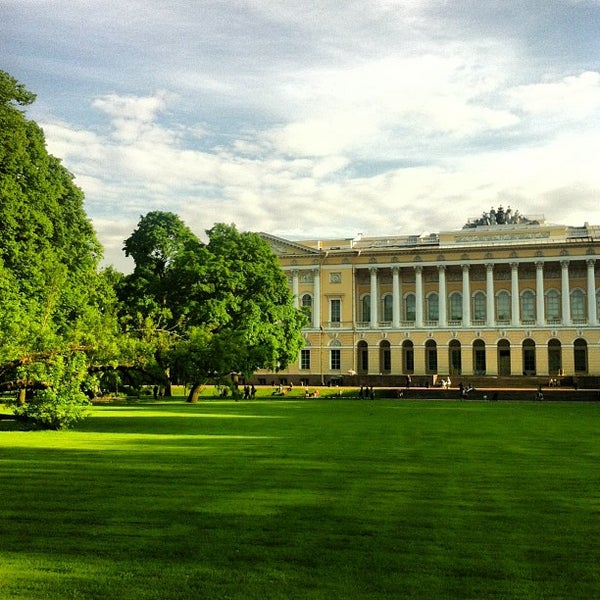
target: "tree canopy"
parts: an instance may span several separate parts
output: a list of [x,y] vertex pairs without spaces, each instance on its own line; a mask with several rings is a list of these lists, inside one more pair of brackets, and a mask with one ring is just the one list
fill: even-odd
[[[26,119],[23,108],[36,98],[7,73],[0,71],[0,250],[0,330],[0,390],[20,389],[22,403],[26,391],[41,390],[19,411],[51,426],[60,426],[80,417],[85,398],[80,389],[87,374],[82,366],[94,359],[104,359],[102,348],[107,346],[110,332],[116,333],[111,307],[115,305],[114,294],[107,282],[97,271],[102,249],[83,207],[83,193],[74,183],[72,174],[53,156],[47,152],[43,130],[34,122]],[[53,394],[61,394],[65,387],[61,380],[67,371],[72,379],[77,371],[77,391],[59,417],[51,408],[58,403],[47,399]]]
[[141,218],[137,228],[125,242],[125,252],[134,258],[135,270],[124,280],[119,296],[131,323],[152,323],[154,328],[156,365],[165,376],[176,375],[192,387],[191,400],[198,387],[209,378],[224,377],[233,374],[249,375],[259,368],[281,369],[295,359],[303,343],[301,332],[305,317],[295,306],[285,276],[268,244],[255,233],[238,231],[234,225],[217,224],[207,231],[208,243],[203,244],[175,214],[166,212],[151,212]]

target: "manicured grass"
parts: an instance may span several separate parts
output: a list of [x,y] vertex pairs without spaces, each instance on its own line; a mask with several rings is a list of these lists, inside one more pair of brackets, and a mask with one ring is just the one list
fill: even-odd
[[0,484],[2,513],[0,539],[0,597],[41,599],[336,598],[589,598],[600,597],[600,404],[296,400],[205,401],[193,406],[180,401],[98,406],[74,432],[0,432]]

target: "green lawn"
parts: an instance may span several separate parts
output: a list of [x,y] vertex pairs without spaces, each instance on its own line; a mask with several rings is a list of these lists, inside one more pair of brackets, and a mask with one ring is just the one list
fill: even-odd
[[0,598],[109,599],[422,598],[600,598],[600,404],[296,400],[271,401],[206,401],[192,406],[180,401],[99,406],[74,432],[0,432]]

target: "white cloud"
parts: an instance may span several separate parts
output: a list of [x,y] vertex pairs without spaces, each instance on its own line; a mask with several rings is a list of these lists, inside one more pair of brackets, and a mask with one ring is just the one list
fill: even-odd
[[570,75],[560,80],[540,83],[534,83],[517,87],[509,93],[513,105],[526,112],[537,115],[550,114],[559,114],[570,121],[584,118],[600,110],[600,73],[588,71],[575,75]]
[[[458,227],[490,206],[513,201],[522,213],[539,212],[541,198],[552,211],[552,216],[569,220],[582,216],[565,208],[564,198],[586,198],[600,189],[594,150],[600,144],[600,132],[554,134],[533,147],[495,149],[475,155],[469,152],[445,157],[443,163],[411,167],[389,167],[379,175],[347,174],[364,142],[373,155],[386,159],[386,149],[378,149],[373,140],[381,139],[387,126],[396,127],[399,117],[383,93],[388,106],[363,113],[350,110],[352,101],[363,109],[381,93],[370,91],[354,95],[331,121],[315,119],[291,123],[281,129],[255,133],[254,138],[233,141],[229,149],[218,146],[201,149],[185,146],[186,131],[181,124],[157,123],[171,109],[164,93],[151,97],[105,97],[93,104],[110,117],[110,126],[101,133],[71,129],[66,123],[45,124],[54,151],[76,162],[79,183],[88,196],[88,205],[107,251],[107,260],[120,265],[122,241],[132,231],[141,213],[156,209],[177,211],[198,233],[219,221],[236,222],[240,228],[266,230],[285,235],[348,235],[360,230],[375,235],[395,232],[420,232]],[[429,114],[431,130],[442,132],[447,117],[463,136],[514,125],[513,115],[498,108],[489,109],[483,104],[470,106],[472,90],[456,100],[454,107],[423,101],[421,117],[403,124],[414,135],[424,128],[422,121]],[[398,109],[402,117],[418,107],[414,97]],[[261,159],[239,154],[240,146],[248,151],[260,147]],[[117,227],[111,227],[111,211],[122,213]],[[525,104],[523,87],[509,94]],[[593,91],[595,78],[586,74],[587,88]],[[580,77],[564,80],[568,90]],[[428,142],[430,149],[436,149],[435,137]],[[574,93],[570,97],[577,104],[581,99]],[[470,131],[469,124],[475,120],[478,125]],[[332,98],[324,98],[331,107]]]
[[[21,39],[27,39],[26,23],[37,32],[35,53],[25,56],[25,46],[14,61],[44,84],[39,94],[49,148],[73,172],[86,194],[86,205],[107,251],[107,260],[120,263],[122,243],[143,213],[154,209],[176,211],[199,233],[217,221],[234,222],[242,229],[262,229],[280,235],[316,236],[421,232],[458,227],[490,206],[510,202],[523,213],[543,212],[553,220],[566,222],[595,221],[593,197],[600,189],[595,159],[600,142],[600,77],[593,38],[574,39],[579,28],[555,20],[552,40],[530,38],[539,17],[532,1],[515,5],[515,14],[492,2],[471,3],[469,12],[442,0],[348,0],[342,9],[336,0],[323,0],[303,6],[260,0],[191,3],[150,1],[78,3],[44,1],[12,4]],[[561,8],[581,20],[595,14],[597,3],[566,0]],[[576,61],[554,49],[562,26],[569,48],[582,44]],[[539,48],[556,51],[550,59]]]

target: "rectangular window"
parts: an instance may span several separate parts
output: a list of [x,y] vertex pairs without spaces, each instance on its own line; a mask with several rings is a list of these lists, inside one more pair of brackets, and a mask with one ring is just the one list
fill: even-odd
[[330,321],[333,323],[341,323],[341,299],[330,299]]
[[330,354],[330,366],[331,370],[341,370],[341,353],[340,349],[331,349]]
[[300,368],[303,370],[308,370],[310,369],[311,361],[310,350],[308,349],[302,349],[301,351],[300,364]]

